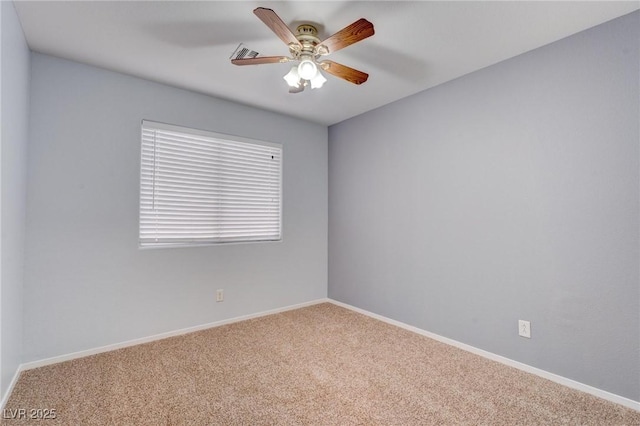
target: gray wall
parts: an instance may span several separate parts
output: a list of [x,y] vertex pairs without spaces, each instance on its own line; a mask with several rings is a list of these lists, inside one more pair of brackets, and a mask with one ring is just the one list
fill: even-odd
[[[328,145],[326,127],[112,72],[40,54],[32,54],[31,113],[27,201],[28,211],[24,297],[25,329],[23,362],[59,355],[327,297],[327,165]],[[284,144],[283,242],[259,243],[172,249],[138,249],[140,125],[142,118]],[[225,302],[215,303],[215,290],[225,289]]]
[[[329,136],[329,297],[637,401],[640,397],[639,176],[639,16],[637,12],[330,127]],[[517,336],[517,319],[531,320],[532,338],[528,340]]]
[[0,323],[0,349],[0,393],[3,397],[21,361],[22,333],[22,297],[24,261],[26,191],[30,55],[19,21],[12,2],[0,2],[1,23],[0,28],[1,50],[1,94],[0,171],[0,227],[1,233],[0,256]]

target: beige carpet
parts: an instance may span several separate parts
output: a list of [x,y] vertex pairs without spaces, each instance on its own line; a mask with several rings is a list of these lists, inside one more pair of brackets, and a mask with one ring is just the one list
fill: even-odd
[[[56,420],[38,421],[42,424],[85,425],[188,425],[551,425],[640,425],[640,413],[548,381],[331,304],[326,303],[31,370],[22,373],[5,408],[5,418],[9,410],[25,409],[28,418],[31,409],[56,409]],[[3,425],[21,424],[26,421],[2,420]]]

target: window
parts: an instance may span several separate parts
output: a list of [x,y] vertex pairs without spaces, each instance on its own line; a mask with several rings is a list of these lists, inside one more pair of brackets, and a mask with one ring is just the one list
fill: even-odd
[[191,245],[256,241],[281,241],[282,178],[282,145],[146,121],[142,123],[139,242],[141,247]]

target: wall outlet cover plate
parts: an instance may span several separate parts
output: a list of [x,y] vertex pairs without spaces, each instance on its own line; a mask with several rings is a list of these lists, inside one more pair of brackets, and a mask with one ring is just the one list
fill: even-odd
[[531,334],[530,321],[520,320],[518,322],[518,332],[521,337],[530,338],[531,338]]

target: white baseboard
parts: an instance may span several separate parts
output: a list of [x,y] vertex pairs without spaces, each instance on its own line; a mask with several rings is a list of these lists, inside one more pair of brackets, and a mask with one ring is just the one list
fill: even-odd
[[640,402],[629,399],[549,372],[469,345],[418,328],[365,310],[348,304],[331,299],[329,299],[329,302],[384,322],[416,333],[481,356],[488,359],[498,362],[541,377],[562,385],[593,395],[611,402],[619,404],[640,412]]
[[9,398],[12,392],[14,387],[18,380],[20,374],[22,370],[22,365],[19,365],[15,373],[14,374],[5,394],[3,396],[1,401],[0,402],[0,410],[4,410],[5,405]]
[[247,315],[186,328],[122,342],[86,350],[25,363],[20,365],[19,371],[23,371],[84,357],[150,342],[181,335],[238,322],[270,315],[310,306],[321,303],[329,302],[329,299],[324,298],[298,304]]

